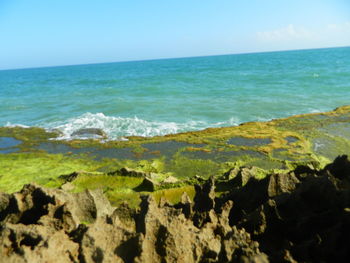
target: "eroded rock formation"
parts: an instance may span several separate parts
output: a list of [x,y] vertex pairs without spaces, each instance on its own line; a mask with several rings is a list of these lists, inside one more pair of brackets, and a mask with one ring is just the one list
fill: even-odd
[[101,191],[88,191],[76,194],[69,193],[61,189],[48,189],[33,185],[27,185],[18,193],[0,195],[0,262],[7,262],[248,262],[347,262],[350,256],[350,163],[346,156],[341,156],[322,170],[316,170],[306,167],[299,167],[294,171],[283,174],[272,174],[261,180],[257,180],[251,177],[242,186],[242,178],[238,176],[227,181],[232,187],[230,192],[220,197],[215,196],[215,180],[211,178],[203,184],[195,187],[196,193],[193,203],[185,193],[178,204],[172,205],[163,200],[158,204],[151,196],[143,196],[139,210],[132,210],[125,204],[116,208],[111,207]]

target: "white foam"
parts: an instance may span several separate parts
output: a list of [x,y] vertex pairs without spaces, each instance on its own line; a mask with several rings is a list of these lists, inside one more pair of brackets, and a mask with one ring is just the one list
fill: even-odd
[[308,111],[311,113],[320,113],[323,112],[317,109],[312,109]]
[[[64,140],[68,140],[77,138],[77,136],[72,136],[73,132],[85,128],[95,128],[102,129],[107,135],[110,140],[122,140],[127,136],[142,136],[147,137],[178,133],[181,132],[199,130],[211,127],[233,126],[238,124],[238,120],[236,118],[232,118],[225,122],[209,123],[202,121],[190,121],[183,123],[169,122],[147,121],[137,117],[129,118],[107,116],[102,113],[86,113],[78,117],[66,120],[68,121],[52,123],[46,126],[49,130],[56,129],[60,130],[63,134],[57,139]],[[80,137],[80,139],[84,139],[84,137]]]
[[31,127],[26,125],[20,124],[13,124],[9,122],[7,122],[5,126],[6,127],[13,128],[17,127],[24,128],[29,128]]

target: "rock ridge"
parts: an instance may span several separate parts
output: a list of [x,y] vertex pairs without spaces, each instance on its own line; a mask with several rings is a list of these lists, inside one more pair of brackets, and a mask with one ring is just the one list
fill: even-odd
[[258,180],[253,177],[246,178],[242,187],[242,176],[230,177],[225,184],[232,186],[227,194],[217,197],[215,191],[216,180],[212,177],[200,185],[195,186],[196,193],[193,202],[185,192],[180,203],[173,205],[162,199],[158,204],[152,196],[142,196],[139,209],[130,209],[126,203],[116,208],[111,206],[101,190],[89,190],[79,193],[70,193],[62,189],[47,189],[34,184],[25,185],[20,192],[12,194],[0,193],[0,262],[245,262],[344,262],[350,259],[350,162],[347,156],[340,156],[322,170],[299,166],[293,171],[287,173],[269,174],[264,179]]

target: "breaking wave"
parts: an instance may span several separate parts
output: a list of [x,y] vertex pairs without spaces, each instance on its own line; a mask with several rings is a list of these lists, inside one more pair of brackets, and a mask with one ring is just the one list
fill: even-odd
[[78,117],[69,119],[67,121],[51,123],[43,126],[49,130],[57,129],[63,134],[57,139],[68,140],[77,138],[76,136],[72,136],[72,134],[80,129],[91,128],[95,128],[102,129],[107,135],[109,140],[120,140],[127,136],[142,136],[147,137],[178,133],[182,132],[199,130],[211,127],[215,127],[234,126],[239,124],[238,119],[232,118],[224,122],[210,123],[203,121],[190,121],[182,123],[170,122],[148,121],[136,117],[130,118],[107,116],[102,113],[86,113]]

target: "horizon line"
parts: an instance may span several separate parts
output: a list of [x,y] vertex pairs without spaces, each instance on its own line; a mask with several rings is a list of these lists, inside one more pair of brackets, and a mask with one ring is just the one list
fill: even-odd
[[271,53],[282,52],[297,51],[326,49],[337,48],[346,48],[350,47],[350,45],[346,45],[348,46],[339,46],[323,47],[313,48],[287,49],[264,51],[258,51],[231,53],[222,54],[200,55],[194,56],[172,57],[160,58],[140,59],[136,59],[116,61],[96,62],[80,64],[70,64],[58,65],[44,66],[30,67],[16,68],[0,69],[0,71],[6,71],[38,69],[52,68],[63,67],[70,67],[90,65],[97,65],[108,64],[121,63],[138,62],[157,61],[162,60],[183,59],[194,58],[215,57],[219,56],[242,55],[252,54]]

